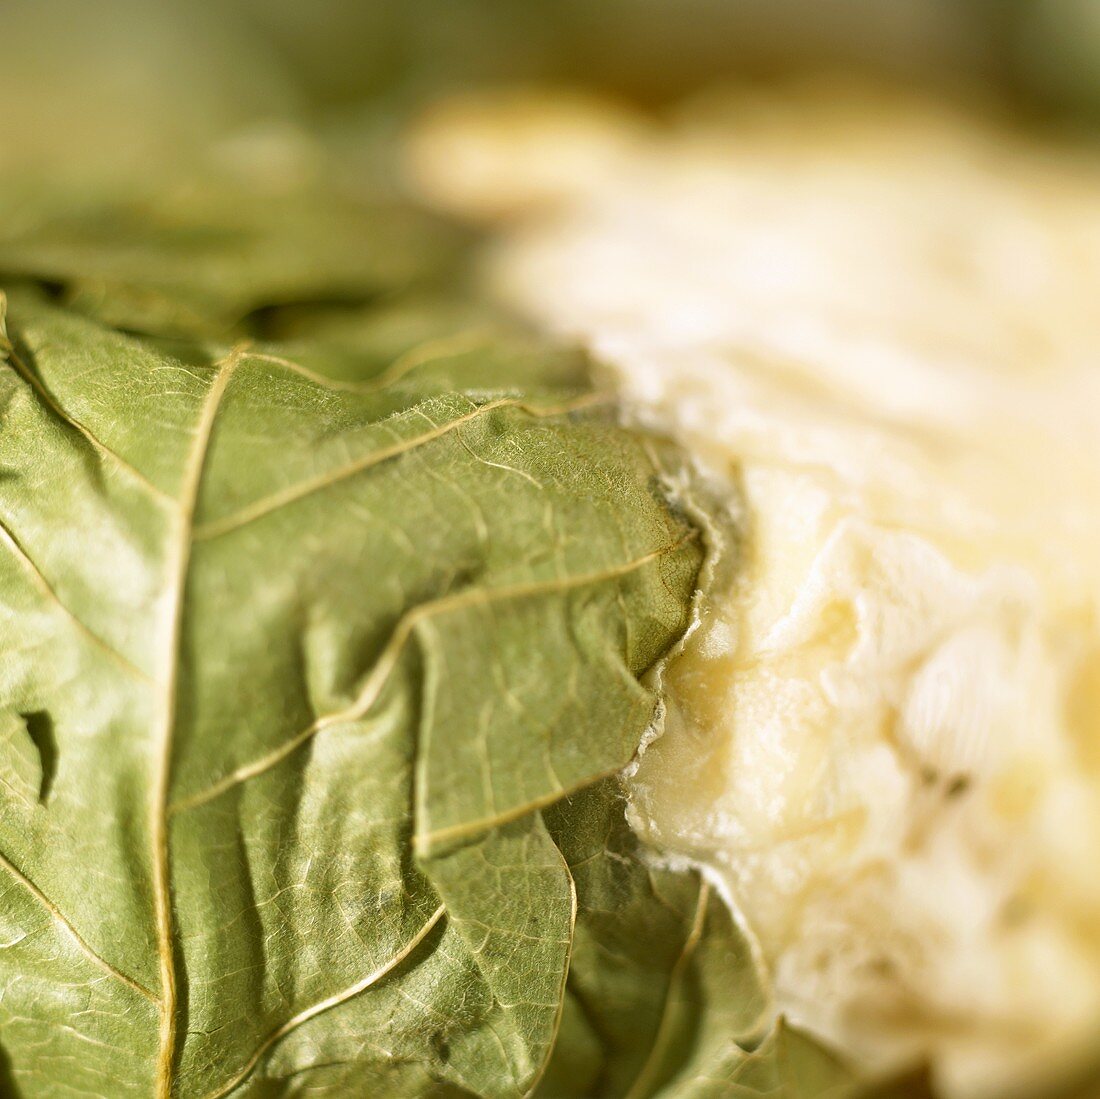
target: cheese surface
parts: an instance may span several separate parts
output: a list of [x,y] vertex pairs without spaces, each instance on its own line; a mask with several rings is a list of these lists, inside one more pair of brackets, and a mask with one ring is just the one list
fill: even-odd
[[1041,1080],[1100,1034],[1100,226],[1100,166],[1081,152],[1052,148],[937,105],[814,87],[775,98],[712,97],[661,128],[600,104],[567,98],[454,103],[427,120],[412,146],[412,166],[425,191],[446,206],[503,224],[487,273],[501,295],[545,328],[588,344],[644,419],[676,434],[729,486],[741,530],[732,582],[711,593],[698,629],[668,672],[666,729],[645,751],[632,781],[632,823],[663,850],[708,866],[758,944],[778,1010],[877,1071],[928,1057],[947,1095],[979,1096]]

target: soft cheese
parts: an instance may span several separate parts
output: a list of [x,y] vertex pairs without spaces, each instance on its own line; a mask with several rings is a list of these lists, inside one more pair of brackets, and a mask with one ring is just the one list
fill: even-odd
[[508,225],[489,265],[499,292],[546,328],[587,342],[646,416],[680,435],[744,502],[737,581],[712,597],[706,619],[670,672],[665,735],[648,747],[633,779],[633,821],[660,847],[709,865],[758,940],[780,1010],[875,1068],[930,1056],[948,1093],[965,1097],[1043,1077],[1100,1028],[1100,250],[1100,168],[1082,154],[1053,149],[937,107],[817,88],[780,99],[712,98],[664,129],[570,98],[449,105],[426,123],[412,149],[417,178],[438,201]]

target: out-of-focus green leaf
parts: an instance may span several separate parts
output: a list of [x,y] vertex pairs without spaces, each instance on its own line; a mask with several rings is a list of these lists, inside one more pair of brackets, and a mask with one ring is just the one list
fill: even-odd
[[136,332],[178,336],[224,336],[257,311],[327,302],[355,304],[427,281],[451,264],[462,242],[458,233],[397,199],[351,195],[312,182],[271,186],[223,176],[147,193],[82,200],[68,193],[8,196],[7,204],[0,202],[0,271],[11,278],[33,279],[55,286],[68,305],[113,325]]
[[[723,1016],[731,1039],[751,1037],[766,1003],[753,959],[708,884],[695,872],[675,871],[655,866],[626,822],[618,785],[610,783],[591,789],[556,808],[547,821],[572,869],[578,896],[577,928],[565,1004],[565,1020],[589,1041],[561,1042],[547,1074],[548,1094],[557,1097],[598,1095],[644,1097],[656,1095],[665,1063],[680,1064],[691,1049],[694,1035],[679,1030],[685,1001],[705,978],[700,966],[715,964],[714,981],[725,985],[740,1007],[735,1016]],[[719,926],[734,949],[730,955],[709,957],[701,946],[706,922]],[[574,1049],[587,1045],[600,1052],[589,1072],[577,1073]]]
[[793,1099],[845,1099],[852,1095],[854,1079],[850,1071],[815,1042],[789,1027],[781,1018],[758,1048],[748,1052],[728,1043],[726,1050],[714,1058],[695,1064],[664,1093],[677,1099],[743,1099],[778,1096]]
[[626,1095],[630,1099],[747,1099],[754,1096],[782,1096],[786,1099],[847,1099],[857,1084],[855,1074],[818,1044],[773,1015],[767,992],[755,979],[756,968],[749,944],[721,897],[708,885],[702,890],[693,930],[672,973],[661,1025],[642,1072]]

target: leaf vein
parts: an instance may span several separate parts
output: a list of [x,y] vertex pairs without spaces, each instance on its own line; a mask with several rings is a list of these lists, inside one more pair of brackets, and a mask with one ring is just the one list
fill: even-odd
[[494,330],[487,326],[459,332],[419,344],[397,357],[378,377],[366,382],[356,382],[333,379],[288,358],[263,352],[249,352],[247,358],[278,366],[297,374],[323,388],[344,392],[368,395],[386,388],[421,366],[437,360],[471,351],[484,344],[493,336]]
[[81,435],[100,456],[107,458],[141,485],[151,495],[162,503],[175,503],[174,498],[158,486],[117,452],[101,440],[88,427],[65,410],[34,371],[21,359],[6,330],[6,296],[0,291],[0,360],[5,360],[30,388],[42,403],[57,419]]
[[222,536],[260,519],[275,511],[329,488],[382,463],[410,452],[449,434],[470,422],[499,409],[514,408],[533,417],[551,417],[593,406],[604,399],[598,394],[589,394],[555,406],[538,406],[517,398],[501,398],[478,405],[471,411],[418,435],[381,448],[333,470],[290,486],[253,502],[238,511],[195,527],[194,536],[195,541],[207,541]]
[[222,360],[202,406],[191,451],[184,472],[178,532],[170,559],[172,598],[168,614],[161,724],[157,732],[156,769],[151,810],[151,828],[154,902],[161,987],[161,1013],[156,1074],[157,1098],[171,1099],[176,1042],[177,988],[168,836],[170,768],[177,704],[176,700],[185,597],[193,537],[194,518],[204,468],[217,412],[231,377],[245,349],[239,346]]
[[653,1086],[672,1033],[671,1001],[674,994],[685,977],[688,967],[702,937],[710,894],[710,884],[701,876],[696,909],[691,927],[680,954],[671,970],[660,1020],[649,1054],[638,1075],[625,1095],[623,1099],[646,1099]]
[[150,680],[149,675],[134,664],[108,641],[90,628],[66,605],[11,529],[0,519],[0,539],[20,563],[39,592],[61,611],[83,637],[131,673],[144,680]]
[[[693,533],[625,563],[594,573],[492,589],[472,589],[422,604],[405,613],[399,620],[379,658],[369,673],[359,694],[351,706],[320,717],[277,749],[233,771],[202,791],[173,803],[168,810],[172,814],[195,808],[216,798],[235,786],[264,773],[281,762],[324,729],[363,718],[378,699],[402,652],[417,625],[436,616],[472,606],[555,593],[616,579],[636,571],[674,551],[693,538]],[[514,817],[506,813],[490,820],[486,828],[546,806],[577,789],[555,793],[542,804],[528,804]],[[617,772],[617,767],[607,774],[585,779],[583,786]]]
[[207,1095],[205,1099],[222,1099],[236,1089],[250,1076],[266,1053],[282,1038],[313,1018],[344,1003],[370,988],[400,965],[421,944],[445,913],[445,906],[440,905],[407,943],[389,960],[353,985],[322,1000],[298,1013],[274,1030],[262,1041],[242,1068],[226,1084]]
[[[0,864],[49,914],[51,918],[65,930],[78,948],[92,963],[105,972],[123,983],[153,1003],[159,1003],[159,998],[139,982],[115,967],[94,950],[80,934],[72,923],[44,893],[4,855],[0,853]],[[14,942],[4,946],[12,946],[26,936],[22,936]]]

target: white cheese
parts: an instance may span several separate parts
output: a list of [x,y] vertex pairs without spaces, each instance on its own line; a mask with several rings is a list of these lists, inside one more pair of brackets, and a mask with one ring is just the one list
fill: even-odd
[[669,721],[632,778],[634,823],[665,850],[711,866],[760,942],[779,1010],[876,1069],[930,1056],[949,1095],[972,1096],[1041,1076],[1100,1031],[1100,167],[1080,154],[1050,149],[936,107],[816,89],[775,101],[712,101],[662,131],[575,100],[453,105],[422,129],[413,162],[428,193],[462,211],[510,219],[489,271],[501,295],[548,329],[586,341],[648,418],[672,430],[743,493],[745,524],[738,581],[714,597],[706,620],[669,674]]

